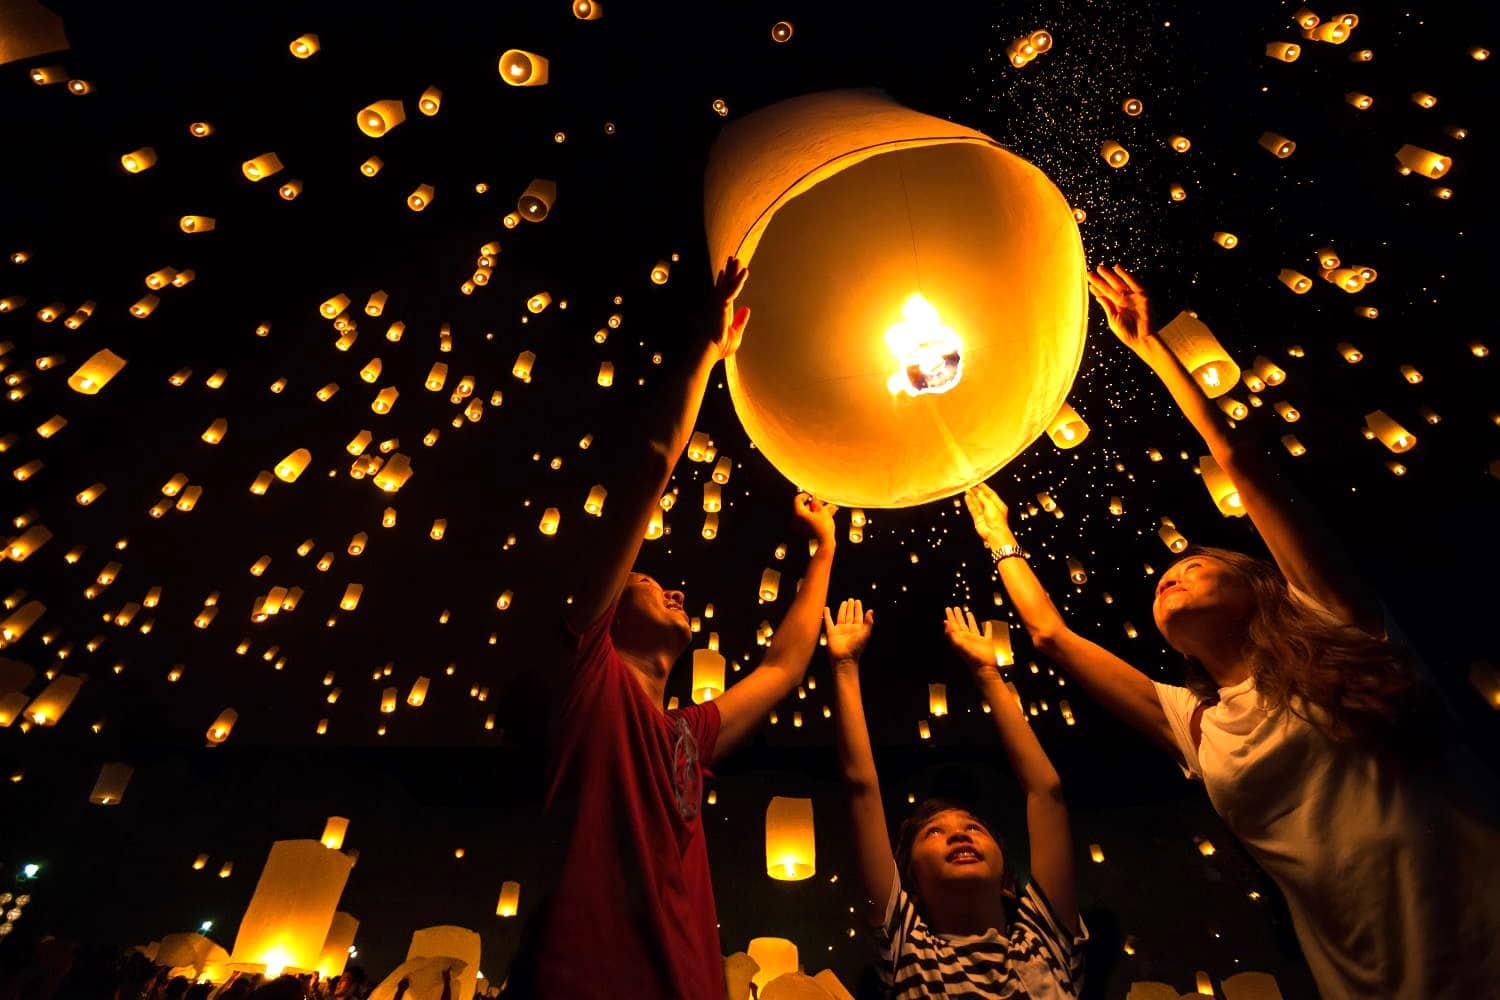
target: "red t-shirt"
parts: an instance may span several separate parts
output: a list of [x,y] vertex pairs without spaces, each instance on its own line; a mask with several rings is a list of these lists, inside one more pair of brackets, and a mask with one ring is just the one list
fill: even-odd
[[666,712],[653,703],[617,651],[608,631],[616,609],[613,605],[583,636],[563,630],[572,660],[571,676],[560,686],[551,720],[544,806],[547,834],[564,840],[561,865],[553,875],[554,888],[533,938],[535,954],[525,957],[539,997],[555,1000],[631,997],[643,1000],[723,1000],[725,985],[714,898],[701,818],[703,775],[712,756],[721,718],[713,701]]

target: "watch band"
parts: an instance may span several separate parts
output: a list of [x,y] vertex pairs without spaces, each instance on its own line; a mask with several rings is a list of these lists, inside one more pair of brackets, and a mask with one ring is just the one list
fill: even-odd
[[989,549],[996,565],[1008,558],[1017,557],[1029,560],[1029,556],[1019,544],[1012,544]]

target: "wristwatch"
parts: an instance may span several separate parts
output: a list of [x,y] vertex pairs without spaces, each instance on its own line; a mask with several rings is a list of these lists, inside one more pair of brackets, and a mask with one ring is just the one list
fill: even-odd
[[1029,560],[1029,554],[1018,544],[1008,544],[997,548],[991,547],[990,552],[996,565],[1008,558],[1017,557]]

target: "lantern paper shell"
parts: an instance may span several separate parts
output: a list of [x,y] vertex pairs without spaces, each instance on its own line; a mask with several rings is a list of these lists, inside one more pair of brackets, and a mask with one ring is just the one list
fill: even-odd
[[1106,140],[1101,147],[1101,155],[1109,166],[1117,169],[1126,165],[1129,160],[1129,153],[1116,140]]
[[229,960],[234,965],[264,966],[267,976],[315,970],[334,918],[336,908],[355,860],[340,851],[330,850],[316,839],[276,841],[273,845],[241,922]]
[[326,819],[324,831],[319,841],[326,849],[338,851],[342,848],[349,823],[348,818],[337,816],[331,816]]
[[498,900],[496,914],[502,917],[513,917],[517,915],[520,889],[519,883],[514,881],[507,881],[502,884],[501,892]]
[[541,222],[549,215],[557,196],[557,185],[555,181],[543,179],[534,179],[519,198],[517,204],[517,209],[522,219],[533,222]]
[[1296,61],[1300,55],[1301,49],[1297,43],[1278,41],[1268,43],[1265,50],[1267,55],[1278,60],[1289,63]]
[[1069,403],[1064,402],[1062,408],[1047,427],[1047,434],[1058,448],[1065,450],[1078,446],[1086,439],[1089,433],[1089,426]]
[[90,803],[100,805],[119,805],[133,774],[133,767],[127,763],[111,762],[102,765],[99,775],[89,797]]
[[719,653],[711,649],[698,649],[693,651],[692,699],[695,704],[701,704],[717,697],[723,693],[725,680],[725,658]]
[[1259,144],[1278,158],[1287,158],[1295,151],[1296,143],[1277,133],[1270,131],[1266,131],[1260,137]]
[[377,138],[383,136],[403,122],[406,116],[403,101],[391,99],[376,102],[360,110],[356,117],[357,125],[366,136]]
[[1216,398],[1232,390],[1240,375],[1240,368],[1228,355],[1209,329],[1192,312],[1183,311],[1159,331],[1159,336],[1193,377],[1209,398]]
[[794,943],[786,939],[769,937],[752,938],[748,944],[747,954],[759,967],[750,980],[756,987],[759,995],[764,995],[767,985],[781,976],[799,972],[798,949]]
[[1377,410],[1365,416],[1365,427],[1384,445],[1393,453],[1404,453],[1416,445],[1417,438],[1383,411]]
[[774,879],[785,881],[798,881],[812,877],[815,873],[815,847],[812,799],[776,796],[771,799],[766,812],[766,859],[767,873]]
[[[474,996],[475,982],[480,967],[481,953],[481,940],[478,934],[466,928],[448,925],[420,928],[413,932],[407,955],[408,962],[418,959],[457,959],[462,970],[452,976],[452,996],[456,998],[470,998]],[[441,991],[441,973],[434,968],[427,973],[432,977],[432,986],[418,994],[422,973],[414,970],[411,995],[437,998]]]
[[935,717],[946,716],[948,712],[948,706],[946,685],[942,683],[930,683],[928,687],[929,699],[929,714]]
[[275,174],[283,170],[283,165],[276,153],[269,152],[242,163],[242,170],[247,179],[257,182]]
[[1237,487],[1212,456],[1200,456],[1199,465],[1204,484],[1221,514],[1230,517],[1244,516],[1246,512],[1241,500]]
[[[24,709],[23,716],[36,726],[54,726],[70,706],[84,681],[81,677],[59,673]],[[6,633],[5,638],[9,641],[20,636]],[[25,607],[43,607],[36,602],[29,602]]]
[[351,915],[341,910],[335,913],[318,959],[317,970],[321,977],[326,980],[342,974],[348,959],[350,950],[358,931],[359,921]]
[[1445,175],[1452,165],[1452,158],[1411,144],[1407,144],[1400,147],[1395,154],[1404,172],[1413,172],[1429,178],[1436,178]]
[[68,380],[68,386],[79,393],[91,395],[95,394],[117,374],[126,365],[126,360],[107,349],[102,349],[89,358]]
[[[908,506],[955,494],[994,473],[1044,432],[1064,401],[1081,359],[1085,314],[1082,243],[1067,201],[1044,174],[978,132],[903,108],[879,92],[843,90],[798,97],[755,112],[723,130],[713,149],[705,180],[705,205],[711,260],[737,255],[755,275],[740,298],[756,314],[755,328],[725,367],[734,406],[752,441],[787,478],[826,501],[869,508]],[[916,292],[929,307],[912,320],[902,312]],[[900,336],[900,354],[885,334],[903,326],[920,336]],[[892,394],[893,373],[914,389]]]
[[205,734],[207,741],[214,745],[222,744],[229,736],[237,719],[237,712],[231,708],[227,708],[217,716]]
[[499,74],[503,82],[512,86],[540,86],[548,83],[549,69],[549,60],[535,53],[518,49],[510,49],[501,54],[498,66]]

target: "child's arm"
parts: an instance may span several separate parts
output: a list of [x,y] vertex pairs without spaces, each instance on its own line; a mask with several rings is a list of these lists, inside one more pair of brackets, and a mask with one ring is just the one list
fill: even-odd
[[803,682],[818,635],[818,611],[825,603],[836,542],[833,517],[838,508],[805,494],[798,494],[794,502],[795,515],[808,534],[818,542],[817,551],[811,558],[799,587],[759,667],[724,692],[716,701],[720,715],[720,727],[713,755],[714,763],[735,748],[762,724],[774,706],[789,695]]
[[871,927],[883,924],[895,874],[895,864],[888,836],[878,778],[863,711],[858,674],[859,662],[873,625],[874,611],[865,612],[858,600],[846,600],[840,604],[837,623],[825,606],[824,623],[834,683],[834,704],[837,751],[847,797],[859,871],[864,894],[864,915]]
[[1033,879],[1040,884],[1055,914],[1067,930],[1076,934],[1079,929],[1072,839],[1059,776],[1001,677],[994,655],[991,637],[981,631],[971,612],[947,608],[945,630],[952,645],[970,669],[983,697],[989,703],[1004,750],[1026,795],[1029,847]]

